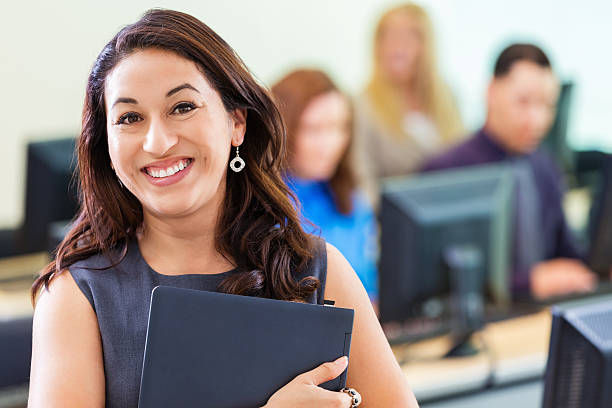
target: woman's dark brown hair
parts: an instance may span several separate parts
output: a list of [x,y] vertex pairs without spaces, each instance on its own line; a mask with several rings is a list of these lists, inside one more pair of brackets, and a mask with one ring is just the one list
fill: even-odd
[[128,243],[142,226],[143,214],[141,203],[126,189],[121,187],[112,169],[108,151],[104,97],[105,79],[117,64],[133,53],[143,49],[154,48],[170,51],[194,62],[220,96],[227,112],[240,108],[247,109],[246,136],[240,153],[247,165],[240,174],[227,170],[226,195],[216,227],[216,250],[235,263],[240,272],[223,281],[219,289],[223,292],[288,300],[302,300],[312,294],[319,284],[315,278],[306,278],[297,283],[291,275],[303,271],[313,254],[311,238],[301,230],[300,222],[291,200],[293,196],[282,180],[285,146],[285,132],[281,116],[269,93],[256,82],[244,64],[228,44],[207,26],[192,16],[174,11],[154,9],[145,13],[139,21],[122,29],[104,48],[97,58],[88,79],[82,118],[82,129],[77,144],[81,207],[68,234],[57,249],[55,260],[46,267],[32,286],[33,303],[42,286],[48,287],[50,280],[76,262],[97,254],[122,249],[120,259],[112,262],[117,264],[126,253]]
[[[317,97],[330,92],[340,92],[332,80],[323,71],[302,69],[294,71],[284,77],[272,87],[272,92],[281,111],[287,127],[289,158],[290,163],[293,150],[294,141],[299,131],[300,122],[303,114],[308,105]],[[350,135],[348,145],[340,160],[335,172],[329,181],[336,207],[342,214],[350,214],[352,210],[352,196],[356,187],[356,178],[353,165],[352,142],[353,136],[352,115],[351,111],[350,126]],[[351,106],[348,98],[347,103]]]

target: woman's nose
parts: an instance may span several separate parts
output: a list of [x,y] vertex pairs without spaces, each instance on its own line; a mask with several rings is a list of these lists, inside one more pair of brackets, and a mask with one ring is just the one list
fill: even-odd
[[143,144],[143,150],[156,156],[162,156],[178,143],[178,135],[172,131],[172,129],[164,124],[162,120],[153,120],[150,125]]

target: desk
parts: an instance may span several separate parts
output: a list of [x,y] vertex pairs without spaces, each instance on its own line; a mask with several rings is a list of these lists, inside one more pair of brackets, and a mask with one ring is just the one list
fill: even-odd
[[[49,261],[49,257],[45,252],[8,258],[0,259],[0,331],[12,326],[18,319],[32,317],[33,310],[30,300],[30,287],[38,274],[46,265]],[[0,388],[0,407],[25,407],[28,395],[28,384],[15,384],[5,388]],[[6,378],[9,374],[26,378],[29,370],[29,354],[21,350],[17,354],[23,354],[24,366],[18,368],[19,374],[12,370],[7,374],[6,372],[0,374],[0,378]],[[9,344],[9,353],[13,353],[16,348],[14,344]],[[24,336],[31,336],[31,332],[24,330]],[[0,348],[0,361],[2,361],[1,353],[7,351]]]
[[38,274],[46,265],[49,261],[49,256],[45,253],[32,254],[2,259],[0,259],[0,321],[5,320],[28,316],[32,315],[33,311],[28,290]]
[[49,255],[45,252],[39,252],[41,253],[36,253],[5,258],[0,258],[0,282],[8,281],[25,277],[35,277],[47,265],[50,260]]
[[[541,378],[546,362],[551,321],[549,310],[544,310],[539,313],[490,324],[474,337],[474,342],[487,346],[488,352],[469,357],[449,359],[438,359],[451,345],[448,337],[432,339],[413,344],[394,346],[393,350],[417,398],[424,408],[496,407],[503,408],[504,401],[526,408],[539,406],[541,399],[541,384],[537,382],[507,386],[516,381]],[[29,287],[35,276],[49,261],[45,253],[0,260],[0,320],[32,315],[29,293]],[[464,395],[450,400],[449,396]],[[23,400],[23,390],[21,392],[19,400]],[[10,393],[15,398],[15,393]]]
[[420,408],[514,408],[518,407],[523,408],[540,408],[542,404],[543,386],[542,381],[532,381],[530,382],[517,384],[509,386],[489,389],[480,391],[473,394],[458,397],[442,401],[420,404]]
[[474,335],[473,342],[486,350],[474,356],[442,359],[438,358],[450,348],[450,338],[442,337],[423,341],[414,344],[394,346],[393,350],[419,402],[431,401],[459,394],[474,393],[492,387],[498,387],[524,380],[541,378],[545,370],[551,323],[551,317],[548,309],[535,314],[489,324],[480,332]]

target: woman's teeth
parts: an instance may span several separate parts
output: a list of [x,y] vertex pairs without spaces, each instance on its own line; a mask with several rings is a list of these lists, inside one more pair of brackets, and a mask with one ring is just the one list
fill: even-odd
[[151,176],[155,178],[169,177],[181,171],[190,165],[193,159],[184,159],[186,160],[181,160],[176,164],[165,169],[158,169],[146,168],[146,173]]

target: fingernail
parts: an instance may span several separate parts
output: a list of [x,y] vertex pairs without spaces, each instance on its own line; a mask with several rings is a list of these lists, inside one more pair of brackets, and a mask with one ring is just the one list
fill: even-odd
[[339,358],[334,362],[339,366],[347,365],[346,364],[348,359],[347,356],[343,356]]

